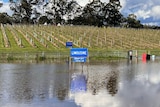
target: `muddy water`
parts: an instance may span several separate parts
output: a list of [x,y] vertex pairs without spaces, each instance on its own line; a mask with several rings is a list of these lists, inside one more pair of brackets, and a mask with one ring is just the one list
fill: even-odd
[[103,63],[91,63],[88,65],[76,64],[70,68],[67,63],[59,64],[0,64],[0,107],[160,107],[160,101],[159,103],[160,95],[160,61],[154,61],[142,62],[141,60],[137,61],[130,61],[125,60],[121,61],[115,61]]

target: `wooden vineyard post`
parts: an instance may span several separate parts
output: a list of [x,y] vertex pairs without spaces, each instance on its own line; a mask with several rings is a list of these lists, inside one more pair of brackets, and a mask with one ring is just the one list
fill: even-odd
[[47,43],[45,39],[44,40],[44,45],[47,49]]
[[101,45],[101,49],[103,46],[103,42],[102,44],[103,40],[101,36],[101,43],[100,41]]
[[48,35],[47,40],[50,41],[50,37]]
[[82,47],[83,43],[83,35],[81,38],[81,43],[80,47]]
[[111,42],[111,47],[113,47],[114,43],[114,39],[112,39]]
[[88,48],[89,46],[90,48],[90,45],[91,37],[89,36]]
[[19,44],[18,44],[21,48],[22,46],[22,41],[20,37],[19,40]]
[[82,40],[82,36],[81,38],[80,36],[79,41],[80,45],[79,43],[80,47],[81,47],[82,42],[81,44]]
[[50,41],[53,42],[52,38],[53,36],[52,32],[51,35]]
[[123,46],[123,42],[121,38],[121,48]]
[[97,43],[96,43],[98,47],[99,42],[98,38],[99,40],[99,29],[98,31],[97,39]]
[[138,60],[138,52],[137,49],[135,55]]
[[107,37],[105,32],[105,46],[107,42]]
[[28,40],[28,34],[26,32],[26,35],[25,35]]
[[33,44],[33,41],[31,37],[30,39],[30,43]]
[[51,40],[49,41],[54,42],[52,38],[49,39]]
[[111,41],[111,48],[112,46],[112,39]]
[[86,35],[85,31],[83,37],[82,35],[82,40],[81,47],[83,47],[83,40],[84,42],[83,38],[84,39]]

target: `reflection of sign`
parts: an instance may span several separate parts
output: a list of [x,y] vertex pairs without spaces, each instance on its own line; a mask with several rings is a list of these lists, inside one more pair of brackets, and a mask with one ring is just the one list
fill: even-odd
[[75,62],[86,62],[86,57],[74,57],[72,61]]
[[81,74],[76,74],[78,75],[75,74],[73,75],[72,76],[71,84],[70,88],[71,92],[85,92],[87,89],[87,83],[85,75]]
[[86,48],[72,48],[70,51],[70,56],[73,57],[87,57],[88,55],[88,49]]
[[66,47],[69,48],[73,46],[73,43],[71,42],[66,42]]

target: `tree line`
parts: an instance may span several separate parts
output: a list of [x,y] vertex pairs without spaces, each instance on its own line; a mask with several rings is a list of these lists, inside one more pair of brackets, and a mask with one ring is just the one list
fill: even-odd
[[[9,0],[10,4],[10,8],[13,12],[12,16],[10,16],[6,13],[0,13],[0,23],[7,24],[5,23],[14,24],[44,24],[44,23],[57,25],[58,23],[62,24],[83,25],[100,26],[98,27],[104,26],[119,27],[123,26],[124,27],[138,28],[142,28],[143,26],[139,20],[138,21],[136,17],[134,14],[130,14],[128,17],[124,17],[121,13],[120,10],[122,7],[119,0],[111,0],[107,3],[105,2],[101,2],[101,0],[93,0],[87,4],[83,7],[78,4],[75,0]],[[0,7],[4,6],[0,3]]]

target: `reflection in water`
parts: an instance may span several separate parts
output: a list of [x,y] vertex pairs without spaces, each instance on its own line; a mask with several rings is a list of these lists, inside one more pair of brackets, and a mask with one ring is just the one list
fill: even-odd
[[[116,94],[118,90],[118,71],[111,71],[107,72],[104,72],[101,74],[94,75],[90,74],[89,77],[88,86],[89,92],[90,90],[92,94],[95,95],[99,94],[99,91],[104,89],[108,89],[107,90],[112,96]],[[98,70],[97,72],[99,72]]]
[[68,91],[69,90],[65,89],[61,88],[63,89],[58,89],[56,93],[57,96],[59,100],[65,100],[66,95],[67,97]]
[[101,90],[107,89],[108,93],[112,95],[113,96],[117,93],[118,89],[118,82],[119,76],[119,72],[117,68],[119,66],[118,63],[114,62],[112,62],[106,65],[96,65],[92,67],[92,66],[90,67],[89,74],[88,88],[90,89],[93,95],[95,95],[100,94],[98,93],[102,91]]
[[71,80],[71,85],[70,89],[72,93],[80,92],[84,92],[87,91],[87,79],[85,75],[83,73],[79,74],[74,73],[73,75],[72,73]]
[[53,80],[54,84],[54,91],[58,99],[62,101],[63,100],[65,100],[68,95],[69,87],[69,74],[67,70],[67,72],[59,71],[61,72],[57,72],[56,75],[55,75]]
[[0,64],[0,107],[160,107],[160,101],[159,103],[160,93],[160,70],[159,61],[147,61],[145,64],[141,61],[135,63],[133,59],[132,62],[123,61],[111,62],[103,64],[90,64],[88,67],[84,66],[82,71],[82,66],[78,64],[75,64],[75,69],[68,73],[68,68],[67,64]]
[[[51,98],[54,102],[56,97],[59,100],[64,100],[66,99],[68,95],[69,85],[69,76],[67,71],[66,70],[67,66],[62,64],[58,65],[45,65],[41,64],[36,65],[32,64],[17,65],[11,64],[2,64],[4,65],[0,65],[0,107],[2,107],[6,105],[6,104],[15,103],[21,104],[24,103],[33,104],[39,102],[48,102]],[[48,103],[51,104],[52,104],[52,102]],[[29,107],[32,105],[28,106]]]
[[[118,86],[119,75],[119,71],[117,69],[118,64],[117,64],[114,62],[113,62],[114,64],[112,68],[110,65],[91,65],[87,67],[86,65],[86,69],[83,70],[83,77],[87,78],[86,80],[87,90],[82,92],[77,91],[74,93],[71,92],[70,95],[70,99],[74,99],[77,105],[79,105],[83,107],[106,107],[106,106],[110,107],[114,107],[114,105],[117,105],[117,103],[113,102],[112,103],[109,101],[111,101],[115,98],[111,96],[113,96],[117,94]],[[81,70],[80,67],[76,67],[76,68],[72,74],[73,77],[76,74],[80,74]],[[80,85],[80,86],[78,89],[83,86]],[[113,106],[109,106],[110,104]],[[78,85],[78,82],[77,83]]]
[[133,61],[128,60],[127,62],[127,66],[124,67],[127,67],[123,70],[125,71],[124,74],[126,79],[130,81],[134,80],[136,73],[137,72],[136,69],[135,63],[131,62]]
[[114,71],[112,71],[109,77],[107,84],[107,89],[109,93],[113,96],[117,93],[118,89],[118,73]]
[[[118,85],[119,71],[117,70],[116,69],[117,64],[114,63],[113,65],[114,70],[110,71],[111,68],[107,69],[109,68],[105,69],[106,68],[96,69],[94,68],[93,70],[92,67],[89,71],[85,70],[82,69],[82,72],[76,72],[78,71],[75,71],[79,69],[74,70],[71,77],[71,85],[70,89],[71,93],[86,92],[90,92],[93,94],[91,95],[96,95],[100,93],[98,92],[104,89],[108,89],[106,90],[113,96],[117,93],[118,89]],[[89,67],[90,68],[85,68],[87,69],[91,68]],[[79,70],[81,70],[80,67]]]

